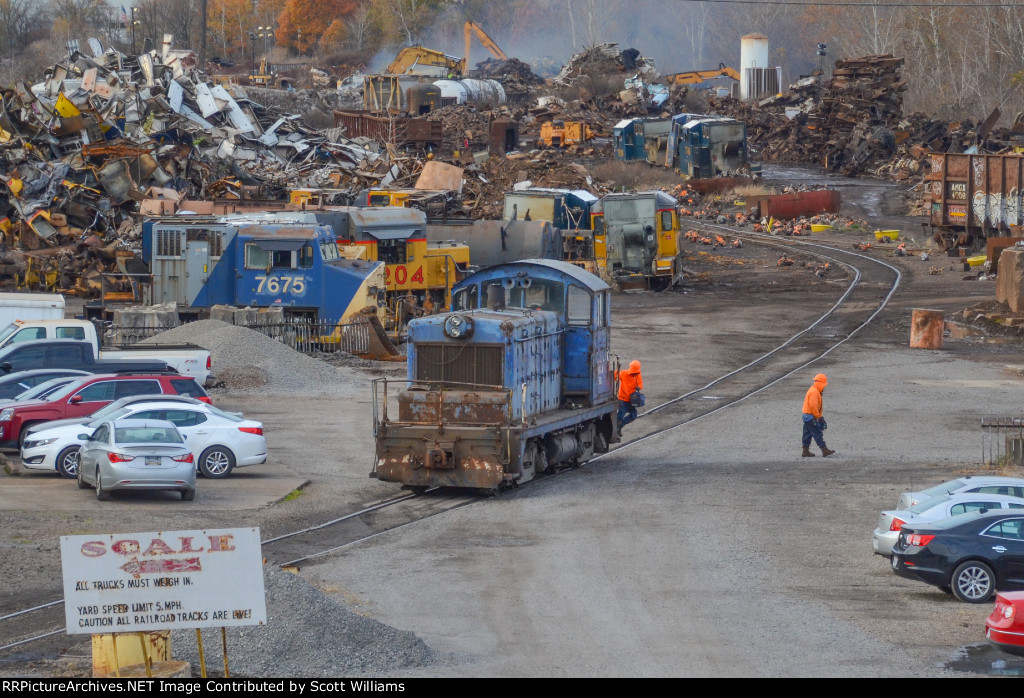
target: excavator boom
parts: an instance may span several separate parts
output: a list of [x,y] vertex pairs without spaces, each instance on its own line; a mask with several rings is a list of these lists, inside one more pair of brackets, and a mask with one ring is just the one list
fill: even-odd
[[479,25],[471,21],[467,21],[464,26],[465,44],[464,56],[462,60],[465,70],[469,70],[471,66],[470,59],[470,54],[472,35],[475,33],[482,45],[486,48],[499,60],[508,60],[508,57]]
[[386,73],[392,75],[412,74],[439,77],[447,77],[451,74],[460,76],[463,71],[464,62],[455,57],[447,55],[442,52],[416,45],[404,48],[398,53],[395,59],[386,69]]
[[666,82],[671,85],[699,84],[707,80],[719,77],[728,77],[736,80],[740,80],[740,75],[738,71],[723,64],[720,64],[719,68],[715,69],[682,72],[664,76],[661,78]]

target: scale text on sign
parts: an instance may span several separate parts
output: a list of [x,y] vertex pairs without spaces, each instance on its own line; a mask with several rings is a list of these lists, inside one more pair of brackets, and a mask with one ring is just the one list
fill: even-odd
[[[209,546],[194,547],[194,537],[178,537],[179,545],[177,550],[159,538],[153,538],[146,550],[142,551],[139,541],[132,539],[124,539],[118,540],[111,544],[110,551],[126,557],[139,555],[150,556],[169,554],[234,551],[233,535],[208,535]],[[83,556],[92,558],[99,557],[107,553],[107,546],[102,540],[83,542],[80,551]]]

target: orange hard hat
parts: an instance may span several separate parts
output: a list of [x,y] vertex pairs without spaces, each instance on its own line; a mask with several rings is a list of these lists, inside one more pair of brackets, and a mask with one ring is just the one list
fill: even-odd
[[827,378],[825,374],[821,373],[818,373],[814,378],[814,382],[820,382],[826,384],[827,384]]
[[629,373],[639,373],[641,370],[641,362],[638,360],[632,360],[629,366]]

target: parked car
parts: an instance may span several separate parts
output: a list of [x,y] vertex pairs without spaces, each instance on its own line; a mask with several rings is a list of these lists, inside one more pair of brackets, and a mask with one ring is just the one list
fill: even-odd
[[112,402],[89,415],[37,423],[29,427],[25,438],[30,438],[35,432],[68,425],[80,425],[95,421],[100,421],[110,417],[110,415],[124,407],[145,402],[178,402],[186,404],[211,404],[209,398],[203,399],[193,398],[186,395],[152,394],[142,394],[123,397]]
[[16,373],[0,376],[0,400],[10,400],[40,384],[55,378],[76,377],[91,375],[87,371],[59,368],[61,369],[39,369],[20,371]]
[[950,592],[960,600],[970,603],[988,602],[996,591],[1024,589],[1024,512],[1013,514],[1001,511],[973,512],[934,522],[904,525],[892,550],[891,567],[897,575],[930,583]]
[[155,373],[172,371],[165,361],[152,359],[146,360],[96,360],[94,353],[94,348],[89,344],[80,340],[68,339],[47,339],[14,343],[0,349],[0,371],[7,373],[26,370],[57,367],[57,366],[96,373],[144,372]]
[[209,478],[226,478],[234,468],[264,463],[268,455],[261,422],[246,420],[237,414],[225,412],[211,405],[197,401],[189,403],[153,400],[123,406],[113,411],[103,410],[104,416],[84,424],[67,424],[30,432],[24,442],[21,452],[22,462],[27,469],[55,471],[65,477],[76,477],[81,443],[77,436],[82,433],[90,434],[103,423],[112,419],[132,419],[165,420],[175,424],[195,457],[200,473]]
[[939,496],[963,493],[1001,494],[1018,497],[1024,497],[1024,479],[995,476],[964,476],[921,491],[903,493],[899,496],[895,509],[904,510],[925,500]]
[[93,374],[85,374],[85,376],[70,376],[58,378],[53,378],[38,385],[22,392],[10,400],[4,400],[0,401],[0,406],[6,406],[13,403],[23,402],[31,400],[45,400],[54,395],[62,389],[72,384],[80,384],[84,379]]
[[879,523],[873,534],[873,550],[877,554],[889,557],[898,537],[902,526],[908,523],[919,524],[940,520],[972,511],[1003,509],[1024,509],[1024,499],[1003,495],[992,495],[976,493],[964,493],[956,495],[935,497],[919,503],[905,510],[897,510],[883,511],[880,516]]
[[184,394],[208,401],[209,397],[193,378],[176,374],[138,375],[100,375],[73,382],[45,400],[34,400],[12,403],[0,409],[0,448],[19,449],[30,427],[41,422],[88,415],[119,398],[139,394]]
[[172,423],[162,420],[121,419],[102,422],[91,435],[81,434],[81,458],[77,476],[79,488],[95,487],[97,500],[106,501],[113,490],[168,489],[179,491],[183,500],[190,501],[195,497],[195,468],[193,454],[185,444],[183,438]]
[[1017,656],[1024,656],[1024,591],[997,592],[994,609],[986,621],[986,637],[993,646],[1007,653]]
[[[37,340],[65,339],[82,341],[90,345],[92,357],[96,359],[117,361],[143,359],[162,361],[178,373],[194,376],[201,385],[206,385],[212,364],[210,351],[189,343],[176,345],[141,343],[123,347],[102,349],[96,327],[90,320],[66,319],[56,319],[17,320],[0,330],[0,350],[12,344]],[[103,372],[115,372],[107,368]]]

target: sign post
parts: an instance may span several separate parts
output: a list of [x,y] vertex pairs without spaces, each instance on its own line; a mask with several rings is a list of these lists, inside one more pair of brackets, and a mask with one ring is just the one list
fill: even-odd
[[[61,542],[66,624],[68,634],[135,633],[181,629],[220,628],[266,624],[266,609],[259,530],[254,528],[63,536]],[[143,658],[149,663],[149,655],[144,649]],[[120,671],[115,656],[114,669]]]

